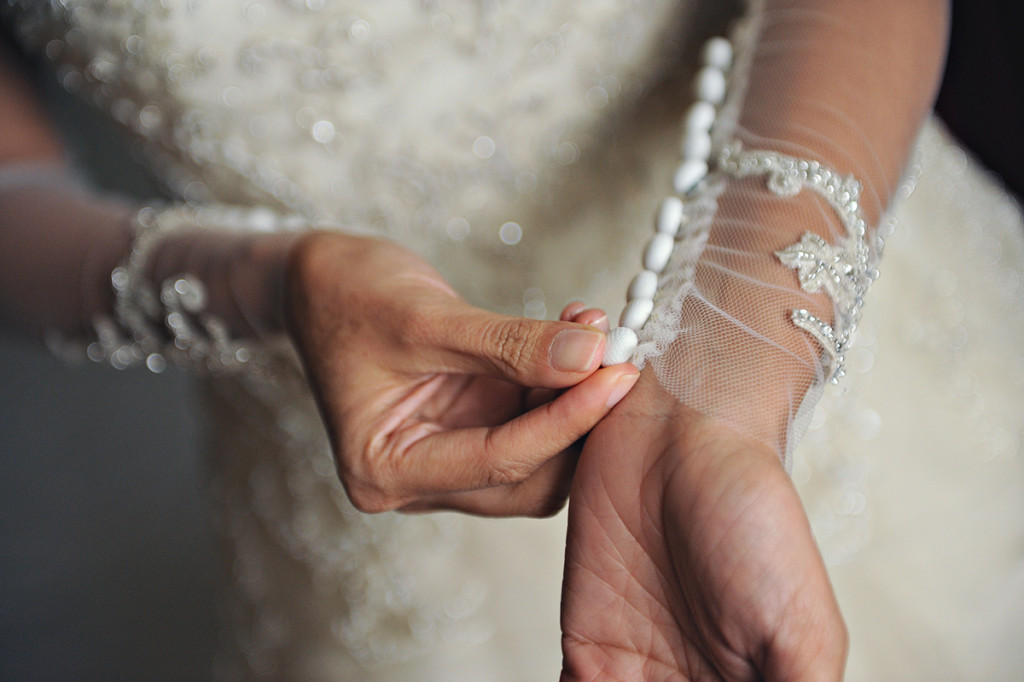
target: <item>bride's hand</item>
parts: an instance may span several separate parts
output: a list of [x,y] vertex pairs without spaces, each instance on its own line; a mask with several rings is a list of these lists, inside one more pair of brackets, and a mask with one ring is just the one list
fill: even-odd
[[658,406],[670,404],[651,375],[645,375],[634,391],[590,435],[580,459],[572,489],[562,617],[564,664],[562,681],[721,680],[841,680],[847,647],[845,629],[824,567],[796,492],[773,450],[675,404],[667,410]]
[[287,326],[303,358],[334,448],[339,474],[354,505],[365,511],[452,509],[487,515],[546,515],[563,505],[577,456],[573,447],[635,383],[637,371],[629,366],[599,369],[605,335],[592,325],[607,325],[603,312],[570,306],[559,323],[501,316],[472,307],[459,298],[434,269],[412,253],[389,242],[330,233],[313,233],[297,241],[290,253],[287,281]]

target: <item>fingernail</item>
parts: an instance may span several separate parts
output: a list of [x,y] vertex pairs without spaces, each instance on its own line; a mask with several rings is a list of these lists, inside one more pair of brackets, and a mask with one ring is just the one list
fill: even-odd
[[580,311],[573,317],[571,321],[593,327],[598,329],[606,334],[609,330],[609,322],[607,314],[603,310],[596,308],[589,308]]
[[604,335],[596,331],[589,331],[578,329],[564,330],[555,336],[550,348],[549,359],[551,366],[560,371],[575,372],[583,372],[589,370],[594,363],[598,350],[601,345]]
[[639,377],[639,373],[628,374],[619,378],[609,396],[606,404],[609,408],[613,407],[626,396],[636,383]]
[[565,320],[571,320],[581,312],[586,309],[585,303],[578,301],[573,301],[564,308],[562,319]]

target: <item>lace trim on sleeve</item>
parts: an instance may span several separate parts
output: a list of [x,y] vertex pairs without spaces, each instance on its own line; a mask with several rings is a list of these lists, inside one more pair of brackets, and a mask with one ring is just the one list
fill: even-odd
[[187,230],[202,230],[207,225],[243,231],[294,231],[304,226],[293,217],[284,217],[265,209],[242,209],[226,207],[195,207],[184,204],[160,208],[145,207],[135,215],[133,223],[136,235],[129,255],[110,275],[115,297],[113,317],[99,316],[93,321],[97,339],[86,347],[86,357],[96,362],[108,362],[117,369],[141,366],[158,373],[164,371],[169,361],[177,365],[217,373],[256,371],[265,364],[257,342],[235,340],[223,320],[207,312],[207,288],[197,275],[185,271],[165,279],[158,286],[147,277],[146,270],[151,256],[167,234]]
[[843,176],[815,160],[802,159],[764,150],[745,150],[738,140],[723,147],[718,160],[718,170],[734,178],[767,175],[766,184],[770,191],[781,197],[793,197],[805,189],[818,192],[839,215],[847,235],[835,246],[813,232],[805,232],[798,242],[774,254],[786,266],[797,271],[800,286],[805,292],[814,293],[824,290],[833,302],[835,319],[832,326],[804,309],[791,310],[791,321],[818,341],[826,352],[823,364],[831,381],[835,382],[845,374],[844,358],[857,323],[868,287],[877,276],[876,261],[867,240],[867,224],[860,205],[861,183],[851,175]]

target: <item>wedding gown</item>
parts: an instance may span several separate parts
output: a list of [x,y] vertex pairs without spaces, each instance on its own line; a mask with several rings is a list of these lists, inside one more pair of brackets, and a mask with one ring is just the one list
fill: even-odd
[[[181,2],[138,0],[131,2],[63,2],[20,7],[18,18],[27,43],[53,59],[62,85],[91,99],[139,137],[139,145],[174,193],[259,229],[265,213],[229,208],[257,206],[298,214],[304,221],[392,238],[422,254],[471,302],[511,314],[548,318],[574,297],[615,312],[677,158],[678,121],[691,71],[673,56],[725,24],[695,5],[664,0],[594,0],[585,9],[566,0],[512,3],[445,0]],[[897,210],[897,224],[841,385],[827,392],[794,459],[794,470],[851,630],[850,679],[1016,679],[1024,670],[1024,656],[1014,642],[1024,623],[1024,479],[1019,402],[1024,392],[1024,300],[1019,295],[1024,249],[1021,214],[1015,203],[932,123],[921,135],[917,189]],[[553,680],[559,669],[558,606],[565,521],[485,520],[454,516],[362,515],[346,501],[302,375],[286,353],[271,364],[271,381],[245,376],[209,378],[211,488],[231,576],[218,676],[226,679]]]

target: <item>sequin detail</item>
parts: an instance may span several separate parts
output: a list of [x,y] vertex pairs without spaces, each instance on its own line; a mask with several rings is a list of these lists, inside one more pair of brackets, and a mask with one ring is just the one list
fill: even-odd
[[[164,371],[168,360],[183,366],[197,365],[210,372],[259,371],[264,362],[248,345],[231,338],[226,323],[206,312],[207,296],[205,285],[193,275],[185,272],[162,282],[158,290],[145,275],[148,257],[164,235],[179,230],[201,230],[202,223],[196,210],[188,207],[158,209],[147,207],[138,212],[133,221],[136,236],[129,257],[111,272],[111,283],[115,294],[114,319],[102,317],[93,322],[98,339],[87,347],[86,355],[95,362],[109,362],[116,370],[142,365],[156,373]],[[216,221],[221,226],[228,221]]]
[[845,374],[844,364],[851,337],[856,328],[866,291],[877,274],[867,237],[867,224],[860,206],[861,183],[851,176],[843,176],[817,161],[801,159],[765,150],[744,150],[740,141],[734,141],[721,149],[717,169],[735,179],[765,175],[768,189],[780,197],[793,197],[806,188],[820,194],[839,216],[847,234],[838,244],[831,245],[818,235],[807,231],[799,242],[776,253],[776,257],[785,265],[797,271],[801,288],[810,294],[824,290],[832,300],[835,319],[831,326],[804,308],[791,311],[791,320],[820,343],[827,356],[823,361],[831,381],[835,382]]

